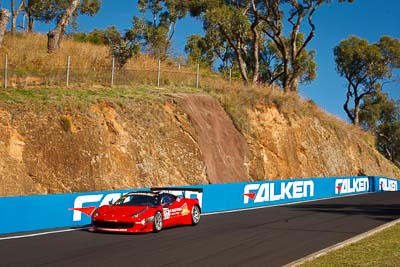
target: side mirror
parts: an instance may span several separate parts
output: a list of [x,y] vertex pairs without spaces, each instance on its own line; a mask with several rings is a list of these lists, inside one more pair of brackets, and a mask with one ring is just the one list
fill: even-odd
[[113,200],[112,199],[109,201],[109,205],[112,205],[113,204]]

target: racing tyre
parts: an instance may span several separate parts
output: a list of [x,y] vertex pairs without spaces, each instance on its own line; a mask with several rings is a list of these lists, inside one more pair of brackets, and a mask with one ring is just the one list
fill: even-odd
[[199,223],[201,215],[201,211],[199,206],[198,205],[194,205],[192,208],[191,215],[192,221],[192,225],[197,225]]
[[154,216],[153,229],[154,232],[158,232],[162,230],[163,224],[163,220],[162,215],[160,211],[157,211]]

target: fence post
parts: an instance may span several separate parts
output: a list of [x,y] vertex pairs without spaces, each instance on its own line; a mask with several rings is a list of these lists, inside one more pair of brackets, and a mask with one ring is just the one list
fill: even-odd
[[70,68],[70,56],[68,56],[67,63],[67,67],[66,80],[66,84],[67,88],[69,86],[69,82]]
[[199,64],[197,64],[196,77],[196,88],[200,87],[199,86]]
[[161,69],[160,64],[161,64],[159,59],[158,64],[158,70],[157,83],[157,87],[160,87],[160,67]]
[[231,86],[232,78],[232,70],[230,67],[229,72],[229,83]]
[[4,88],[6,89],[8,85],[7,83],[8,75],[8,54],[6,54],[5,57],[5,62],[4,77]]
[[115,57],[112,57],[112,70],[111,83],[111,87],[113,87],[114,83],[114,78],[115,64]]

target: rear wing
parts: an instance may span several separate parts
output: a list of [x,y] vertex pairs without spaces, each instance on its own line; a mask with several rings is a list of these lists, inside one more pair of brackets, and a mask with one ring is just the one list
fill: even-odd
[[179,187],[154,187],[149,189],[152,191],[159,191],[174,192],[178,191],[187,192],[197,192],[201,193],[203,192],[203,188],[197,188]]

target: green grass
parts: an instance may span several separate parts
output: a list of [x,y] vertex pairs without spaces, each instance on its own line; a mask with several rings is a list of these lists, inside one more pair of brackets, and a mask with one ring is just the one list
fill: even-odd
[[47,106],[54,106],[59,109],[63,109],[67,106],[70,108],[77,108],[81,109],[87,107],[91,104],[101,101],[107,101],[123,105],[125,102],[138,100],[142,101],[152,101],[163,98],[166,95],[172,93],[192,93],[197,91],[192,88],[179,88],[179,91],[175,88],[156,88],[152,86],[147,86],[144,85],[131,88],[99,88],[93,89],[71,88],[42,88],[26,89],[22,88],[6,89],[0,89],[0,101],[4,103],[12,105],[17,104],[24,104],[28,103],[32,106],[41,109]]
[[360,241],[347,246],[327,254],[316,259],[305,263],[299,266],[306,267],[321,267],[338,266],[351,267],[355,266],[370,267],[395,267],[400,266],[400,223],[397,224]]

